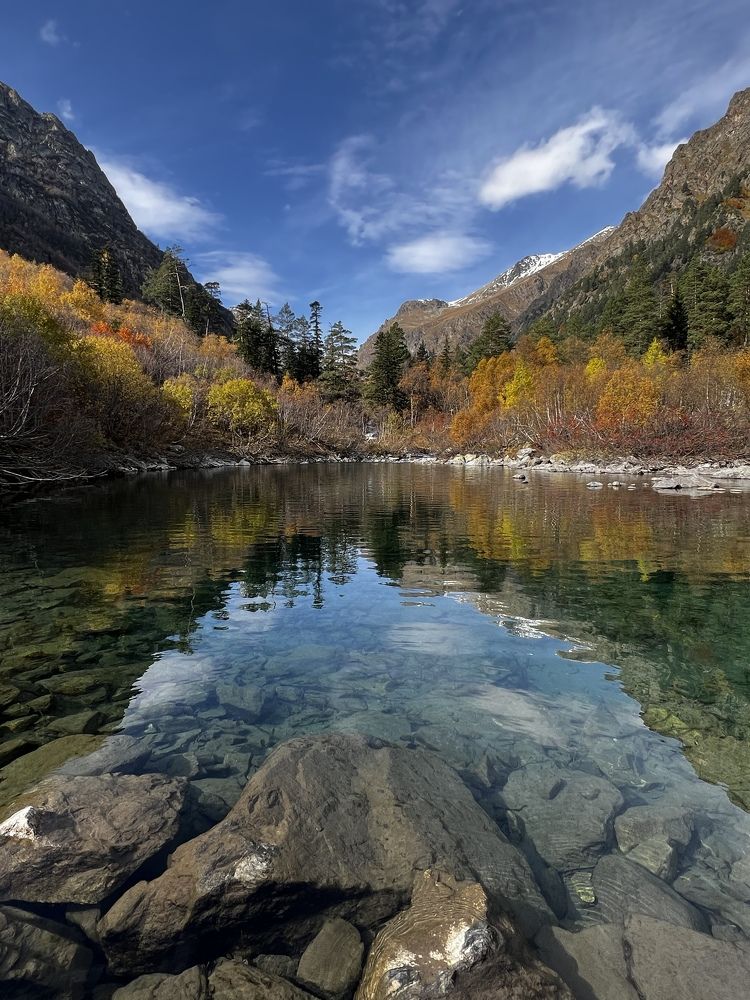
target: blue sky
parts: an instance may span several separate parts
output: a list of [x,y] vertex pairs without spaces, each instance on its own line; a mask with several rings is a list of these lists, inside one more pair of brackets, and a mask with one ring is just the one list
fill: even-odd
[[301,310],[318,297],[328,323],[340,318],[362,340],[407,297],[456,298],[482,284],[527,253],[560,251],[619,219],[653,188],[675,143],[721,116],[733,91],[750,85],[750,31],[746,0],[536,0],[290,0],[198,3],[193,0],[43,3],[29,0],[4,11],[0,48],[0,76],[38,109],[56,112],[96,154],[139,226],[162,246],[179,241],[186,249],[197,277],[221,281],[226,305],[248,295]]

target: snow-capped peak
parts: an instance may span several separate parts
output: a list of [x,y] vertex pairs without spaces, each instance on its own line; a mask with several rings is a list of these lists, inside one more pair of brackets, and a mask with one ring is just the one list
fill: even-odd
[[464,297],[449,303],[450,306],[467,305],[487,297],[548,266],[569,251],[558,253],[532,254],[522,259],[483,287]]

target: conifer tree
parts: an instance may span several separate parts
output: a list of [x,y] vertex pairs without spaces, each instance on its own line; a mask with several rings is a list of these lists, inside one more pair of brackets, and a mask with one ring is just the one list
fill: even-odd
[[264,330],[263,317],[260,308],[260,303],[253,305],[246,299],[234,309],[236,320],[235,339],[238,353],[243,360],[253,368],[259,371],[263,371],[264,342]]
[[622,316],[622,339],[627,349],[633,354],[640,356],[659,333],[659,312],[657,300],[647,265],[642,258],[638,258],[633,267],[625,291]]
[[91,272],[91,286],[103,301],[118,304],[122,302],[123,296],[121,277],[118,263],[110,247],[106,246],[92,255]]
[[686,307],[679,286],[675,286],[663,323],[662,336],[672,351],[686,351],[688,347],[689,322]]
[[469,346],[463,368],[467,376],[472,373],[482,359],[496,357],[510,349],[511,343],[511,332],[509,322],[498,312],[494,312],[484,323],[481,331],[477,338]]
[[162,311],[185,317],[187,288],[192,284],[181,247],[175,245],[166,249],[159,267],[151,272],[142,287],[144,301],[157,305]]
[[731,318],[733,337],[746,347],[750,342],[750,252],[746,252],[741,258],[729,281],[728,307]]
[[394,323],[389,327],[378,334],[375,341],[373,359],[368,369],[365,389],[367,398],[375,404],[386,406],[399,410],[405,406],[406,400],[399,384],[409,358],[409,353],[406,345],[404,332],[398,323]]
[[296,317],[288,302],[285,302],[274,319],[278,337],[278,346],[281,371],[295,377],[295,372],[297,365],[297,334]]
[[310,321],[311,334],[310,343],[310,347],[308,353],[308,377],[312,379],[316,379],[320,376],[323,345],[323,339],[321,321],[322,305],[315,299],[310,305],[311,314]]
[[294,368],[289,373],[299,382],[305,382],[315,377],[312,373],[314,367],[311,355],[311,346],[310,323],[306,316],[298,316],[294,323],[294,330],[296,341],[296,352],[294,360]]
[[354,399],[357,394],[356,340],[339,320],[332,325],[324,343],[321,370],[320,383],[324,393],[329,399]]
[[683,275],[682,289],[687,308],[689,324],[689,347],[698,348],[708,336],[726,340],[729,332],[730,318],[727,304],[729,291],[726,279],[719,269],[696,257]]
[[424,364],[429,367],[431,364],[431,357],[426,348],[423,340],[420,340],[414,359],[415,363],[420,364]]

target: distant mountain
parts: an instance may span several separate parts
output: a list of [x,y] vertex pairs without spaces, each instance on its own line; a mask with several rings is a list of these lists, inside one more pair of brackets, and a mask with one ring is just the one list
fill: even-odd
[[158,266],[162,256],[160,249],[140,232],[91,152],[82,146],[71,131],[53,114],[37,112],[10,87],[0,82],[0,248],[38,262],[50,263],[73,276],[81,276],[90,265],[92,253],[106,245],[111,247],[119,264],[125,292],[130,296],[138,296],[144,279],[150,268]]
[[[467,346],[478,334],[486,317],[499,310],[518,334],[538,318],[550,313],[559,319],[577,311],[592,323],[613,288],[625,281],[635,256],[643,255],[657,280],[684,266],[698,253],[719,262],[750,246],[750,88],[735,94],[724,117],[711,127],[696,133],[676,150],[659,184],[638,211],[628,213],[619,226],[606,229],[563,254],[536,254],[522,260],[478,290],[452,303],[436,299],[407,301],[379,329],[397,320],[406,331],[407,343],[413,351],[422,339],[430,352],[439,353],[446,338],[453,345]],[[378,329],[361,348],[360,362],[367,364]]]
[[509,319],[513,328],[518,330],[530,308],[555,286],[569,287],[585,272],[588,256],[596,246],[607,239],[613,229],[605,229],[571,250],[556,254],[548,253],[527,256],[477,290],[460,299],[450,302],[438,299],[420,299],[405,301],[394,316],[386,320],[360,349],[360,364],[368,364],[377,334],[396,320],[404,329],[408,346],[413,352],[422,340],[430,353],[440,353],[446,338],[452,346],[468,346],[480,332],[483,323],[492,314],[499,311]]

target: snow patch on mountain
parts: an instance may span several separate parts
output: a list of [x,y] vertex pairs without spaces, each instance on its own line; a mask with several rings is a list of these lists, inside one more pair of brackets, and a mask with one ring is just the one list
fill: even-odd
[[464,297],[450,302],[449,306],[458,306],[470,304],[483,299],[527,277],[548,266],[568,252],[556,253],[533,254],[526,257],[502,273],[486,285],[474,292]]

